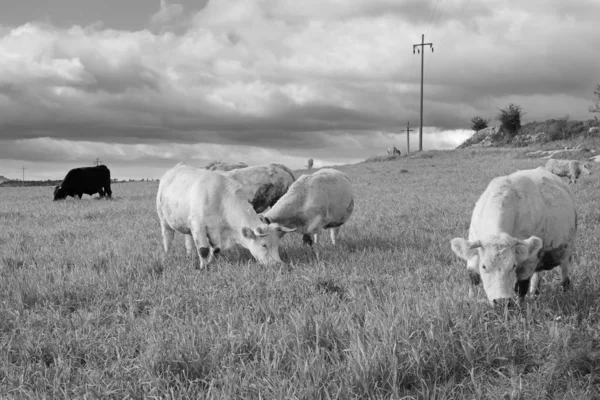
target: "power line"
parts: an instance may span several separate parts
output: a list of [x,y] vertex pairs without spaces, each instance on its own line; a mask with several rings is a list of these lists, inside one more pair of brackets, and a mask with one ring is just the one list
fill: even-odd
[[[422,34],[422,42],[419,44],[413,44],[413,54],[415,54],[415,48],[421,55],[421,86],[420,109],[420,118],[419,141],[419,151],[422,151],[422,144],[423,122],[423,93],[424,71],[424,46],[430,46],[433,53],[433,43],[424,43],[424,34]],[[420,47],[420,49],[417,48]]]
[[414,129],[410,129],[409,121],[407,121],[407,126],[405,130],[406,130],[407,136],[407,154],[411,153],[410,152],[410,132],[413,131],[414,131]]
[[433,25],[437,25],[440,19],[444,14],[445,9],[448,2],[446,1],[447,2],[443,4],[441,10],[438,15],[438,16]]
[[426,32],[428,32],[429,28],[430,28],[437,8],[440,0],[437,0],[431,15],[430,16],[430,20],[428,25],[425,31]]

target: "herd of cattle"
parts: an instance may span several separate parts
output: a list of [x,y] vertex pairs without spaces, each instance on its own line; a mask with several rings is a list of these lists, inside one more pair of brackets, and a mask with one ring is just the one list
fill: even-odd
[[[284,235],[291,232],[301,234],[304,243],[311,246],[318,241],[318,233],[328,228],[334,245],[341,226],[348,221],[355,207],[351,182],[347,175],[337,170],[326,168],[296,178],[290,169],[280,163],[250,167],[243,163],[233,164],[214,163],[202,169],[179,163],[164,174],[160,180],[156,201],[165,254],[169,252],[176,231],[184,235],[187,254],[193,255],[195,249],[200,259],[201,268],[205,268],[219,252],[235,245],[244,246],[262,264],[280,263],[279,242]],[[577,227],[577,219],[572,190],[560,177],[566,177],[574,184],[581,173],[590,174],[590,166],[575,160],[549,160],[545,166],[513,173],[493,179],[478,200],[473,211],[467,240],[459,237],[451,240],[451,250],[466,263],[472,285],[483,283],[483,288],[491,304],[514,303],[514,296],[521,303],[527,293],[538,293],[539,278],[544,271],[560,266],[563,287],[566,291],[570,286],[569,269],[574,249]],[[54,200],[97,193],[111,197],[109,168],[102,166],[72,169],[54,192]]]

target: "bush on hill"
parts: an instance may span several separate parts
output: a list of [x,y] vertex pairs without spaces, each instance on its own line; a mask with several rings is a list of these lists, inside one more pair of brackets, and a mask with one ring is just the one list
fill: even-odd
[[521,127],[521,117],[523,113],[521,106],[510,103],[506,108],[500,110],[497,118],[501,123],[502,128],[510,138],[512,138],[517,135]]
[[487,128],[489,124],[490,120],[482,118],[482,117],[477,116],[471,119],[471,129],[475,131],[479,131],[479,130]]

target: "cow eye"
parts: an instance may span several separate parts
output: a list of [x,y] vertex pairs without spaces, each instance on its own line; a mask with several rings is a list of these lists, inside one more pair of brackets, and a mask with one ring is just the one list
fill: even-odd
[[263,249],[264,248],[267,248],[267,244],[262,244]]
[[487,268],[485,264],[482,264],[483,271],[484,270],[488,269]]

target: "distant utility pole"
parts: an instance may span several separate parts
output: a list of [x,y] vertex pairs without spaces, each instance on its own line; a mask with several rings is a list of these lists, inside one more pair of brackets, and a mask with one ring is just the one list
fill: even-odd
[[24,184],[25,181],[25,171],[27,168],[23,166],[21,169],[22,169],[22,180]]
[[410,129],[409,122],[408,120],[406,129],[407,135],[407,154],[410,153],[410,141],[409,136],[411,131],[414,131],[414,129]]
[[92,163],[95,164],[97,166],[99,166],[102,161],[98,158],[96,158],[96,160]]
[[[419,44],[413,44],[413,54],[415,54],[415,49],[417,49],[417,52],[421,53],[421,87],[420,110],[420,119],[419,142],[419,151],[422,151],[422,147],[423,115],[423,86],[424,78],[423,80],[424,72],[424,46],[429,45],[433,53],[433,43],[424,43],[424,34],[422,34],[422,42]],[[419,46],[422,49],[418,49]]]

